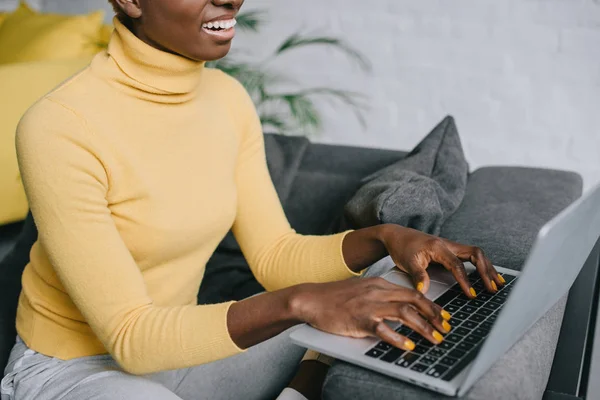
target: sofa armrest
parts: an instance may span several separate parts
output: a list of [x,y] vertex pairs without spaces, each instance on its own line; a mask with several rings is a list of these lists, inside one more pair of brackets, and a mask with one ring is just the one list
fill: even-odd
[[[455,240],[480,246],[495,264],[515,269],[520,269],[539,230],[544,224],[579,197],[582,192],[582,181],[580,176],[571,172],[551,170],[513,167],[489,167],[475,171],[470,177],[466,195],[459,209],[446,223],[440,235]],[[546,399],[558,398],[552,396],[580,396],[585,390],[589,366],[588,358],[591,351],[591,341],[598,297],[598,245],[590,257],[569,294],[545,395]]]
[[537,168],[513,167],[486,167],[477,170],[470,175],[465,196],[458,210],[447,220],[442,228],[440,235],[445,238],[481,247],[495,265],[520,270],[538,232],[542,226],[579,197],[582,192],[582,179],[577,173]]

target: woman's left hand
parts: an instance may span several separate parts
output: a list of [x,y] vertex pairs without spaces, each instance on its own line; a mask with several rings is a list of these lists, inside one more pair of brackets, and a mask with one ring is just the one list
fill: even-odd
[[471,298],[476,298],[476,293],[469,281],[463,262],[468,261],[475,265],[488,292],[495,293],[505,282],[495,269],[490,261],[479,247],[460,244],[415,230],[396,225],[387,225],[381,235],[380,239],[394,262],[401,269],[411,275],[416,289],[424,293],[429,290],[430,280],[426,270],[430,263],[439,263],[452,273],[466,295]]

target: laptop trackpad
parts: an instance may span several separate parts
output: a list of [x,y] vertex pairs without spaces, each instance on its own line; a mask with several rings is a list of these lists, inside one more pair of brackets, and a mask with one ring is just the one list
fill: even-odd
[[[387,280],[398,285],[413,289],[414,287],[412,280],[409,275],[395,268],[383,276]],[[447,290],[450,286],[449,284],[441,283],[430,279],[430,288],[426,294],[427,298],[432,300],[436,298]]]

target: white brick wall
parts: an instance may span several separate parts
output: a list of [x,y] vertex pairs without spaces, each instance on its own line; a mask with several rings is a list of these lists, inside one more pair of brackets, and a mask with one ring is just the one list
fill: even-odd
[[332,85],[360,91],[368,95],[371,104],[366,131],[348,113],[323,105],[326,112],[325,133],[315,140],[324,142],[404,149],[411,148],[446,113],[456,117],[468,158],[473,168],[485,165],[532,165],[574,170],[582,174],[587,188],[600,180],[600,2],[596,0],[381,0],[376,2],[357,0],[246,0],[247,8],[269,8],[271,21],[259,36],[244,35],[237,38],[236,48],[257,51],[255,58],[266,56],[285,36],[302,28],[343,37],[367,55],[373,65],[373,72],[368,76],[349,65],[343,57],[318,50],[310,50],[287,56],[275,65],[307,85]]
[[[246,0],[246,8],[269,9],[271,22],[265,26],[260,35],[238,35],[236,49],[252,53],[255,60],[267,56],[283,38],[301,28],[342,37],[366,54],[373,64],[372,74],[365,75],[338,54],[316,49],[290,54],[274,65],[306,86],[329,85],[359,91],[368,96],[370,107],[367,117],[368,127],[363,130],[349,112],[322,103],[325,116],[325,131],[317,141],[409,150],[446,113],[456,117],[472,169],[484,165],[532,165],[574,170],[583,175],[587,188],[600,179],[600,0],[300,0]],[[101,7],[108,9],[106,0],[34,0],[36,4],[44,3],[44,9],[57,12],[82,12]],[[14,7],[18,0],[0,0],[0,9]]]
[[[0,12],[3,11],[9,11],[14,9],[18,6],[19,2],[19,0],[0,0]],[[38,9],[41,8],[41,4],[43,0],[27,0],[27,4],[31,5],[33,7]]]

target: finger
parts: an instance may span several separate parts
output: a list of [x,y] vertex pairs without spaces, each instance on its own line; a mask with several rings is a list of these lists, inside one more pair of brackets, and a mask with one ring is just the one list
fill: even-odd
[[482,250],[476,247],[471,247],[470,252],[471,253],[470,258],[471,263],[475,265],[478,272],[488,292],[492,293],[496,293],[498,290],[498,282],[495,281],[499,278],[493,274],[490,274],[489,263],[484,254]]
[[451,317],[449,313],[448,313],[439,306],[428,299],[422,293],[412,290],[410,304],[437,329],[444,333],[448,333],[451,329],[451,325],[447,322]]
[[447,247],[462,261],[469,261],[476,266],[478,273],[482,279],[487,290],[493,293],[497,292],[499,286],[503,286],[504,280],[495,270],[490,260],[485,255],[482,249],[478,247],[465,245],[444,239]]
[[433,251],[432,260],[441,264],[452,273],[455,279],[459,284],[464,293],[467,297],[472,299],[476,297],[477,294],[469,281],[466,271],[462,262],[455,254],[448,249],[442,241],[440,245],[434,246]]
[[423,267],[419,265],[414,264],[407,267],[408,271],[413,281],[414,286],[417,291],[421,293],[426,293],[429,289],[430,285],[430,281],[429,276],[425,269],[427,265]]
[[422,317],[412,305],[406,303],[402,303],[397,306],[399,320],[404,324],[420,334],[429,341],[434,344],[440,344],[443,340],[443,335],[437,330],[426,320]]
[[389,285],[386,291],[382,293],[382,297],[378,300],[388,303],[410,303],[427,319],[438,329],[445,333],[449,332],[451,328],[447,321],[451,319],[451,315],[441,307],[425,297],[425,295],[420,292],[403,287],[386,281]]
[[490,283],[493,289],[497,289],[493,292],[497,292],[498,288],[500,288],[505,285],[506,281],[504,279],[495,269],[491,261],[484,255],[481,250],[481,263],[485,265],[485,270],[487,275],[490,279]]
[[505,279],[498,273],[493,265],[490,260],[486,258],[486,262],[488,271],[488,273],[492,278],[498,287],[503,287],[506,283]]
[[416,344],[411,340],[404,336],[399,334],[389,327],[384,321],[379,321],[375,327],[373,334],[378,337],[385,342],[390,344],[398,348],[410,351],[414,350]]

